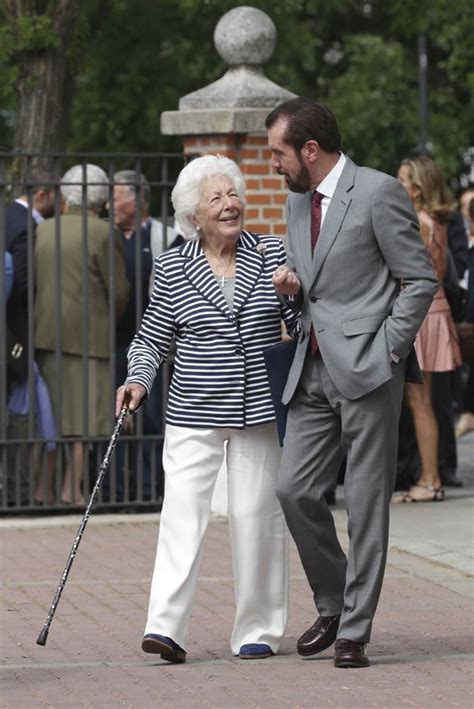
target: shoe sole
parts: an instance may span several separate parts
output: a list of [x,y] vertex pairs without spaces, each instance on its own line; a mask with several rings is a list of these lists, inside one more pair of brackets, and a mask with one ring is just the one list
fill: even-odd
[[335,667],[340,668],[362,668],[369,667],[370,665],[369,661],[361,663],[359,663],[352,661],[346,660],[348,661],[341,660],[339,661],[334,663]]
[[271,657],[275,654],[270,652],[271,653],[259,654],[255,655],[247,654],[241,655],[243,654],[239,654],[239,658],[243,660],[265,659]]
[[142,650],[147,653],[154,654],[160,654],[161,659],[176,664],[186,662],[186,652],[175,650],[169,645],[157,639],[149,638],[145,638],[142,642]]

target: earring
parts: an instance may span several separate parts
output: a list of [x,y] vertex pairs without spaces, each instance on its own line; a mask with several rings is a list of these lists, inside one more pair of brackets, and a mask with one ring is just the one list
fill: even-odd
[[201,229],[201,228],[198,224],[196,227],[196,231],[199,233]]

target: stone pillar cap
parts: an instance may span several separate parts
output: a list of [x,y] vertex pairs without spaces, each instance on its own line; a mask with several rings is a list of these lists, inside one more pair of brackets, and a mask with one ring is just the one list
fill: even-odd
[[163,134],[175,135],[184,134],[207,134],[219,132],[263,132],[265,115],[278,104],[295,97],[295,94],[281,87],[265,77],[262,66],[271,56],[275,48],[277,33],[274,23],[265,12],[249,6],[240,6],[228,11],[217,23],[214,34],[215,47],[219,54],[230,67],[222,77],[207,86],[182,97],[179,102],[179,111],[164,112],[161,117],[161,130]]
[[248,6],[239,6],[229,11],[223,15],[217,24],[214,33],[214,45],[219,55],[230,67],[242,64],[251,65],[261,65],[267,62],[272,55],[275,48],[277,37],[277,30],[271,18],[264,12],[256,8]]
[[205,87],[186,95],[179,100],[179,110],[219,108],[228,108],[273,107],[287,99],[294,98],[295,94],[281,87],[264,76],[263,69],[259,66],[242,65],[229,68],[227,72],[221,78]]

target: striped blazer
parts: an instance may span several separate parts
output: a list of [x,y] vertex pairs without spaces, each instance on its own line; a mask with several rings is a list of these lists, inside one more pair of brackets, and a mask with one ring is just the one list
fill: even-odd
[[287,260],[282,242],[278,237],[257,235],[243,230],[237,243],[236,256],[236,276],[233,308],[231,312],[198,240],[189,241],[160,255],[155,262],[155,280],[152,298],[128,352],[128,382],[140,383],[150,392],[157,369],[167,358],[172,342],[176,343],[175,367],[169,391],[166,419],[168,424],[190,427],[224,427],[239,428],[266,423],[275,419],[262,351],[281,339],[281,321],[283,317],[289,334],[294,333],[299,323],[299,314],[291,310],[279,299],[271,282],[272,273]]

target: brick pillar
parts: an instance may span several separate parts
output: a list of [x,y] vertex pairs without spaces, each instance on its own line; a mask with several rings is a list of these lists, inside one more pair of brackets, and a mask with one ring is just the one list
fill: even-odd
[[225,155],[236,161],[245,176],[247,205],[245,225],[247,229],[260,233],[275,234],[284,237],[286,233],[285,210],[287,191],[285,182],[271,168],[264,120],[273,107],[296,95],[265,78],[263,65],[272,55],[276,42],[276,28],[270,17],[260,10],[247,6],[233,8],[219,20],[214,33],[214,42],[217,52],[230,68],[218,81],[180,98],[178,111],[166,111],[161,116],[161,130],[163,134],[183,136],[184,155],[188,157],[209,153]]
[[218,153],[234,160],[239,166],[246,180],[246,198],[247,204],[245,222],[245,228],[253,232],[279,235],[284,238],[286,234],[285,207],[287,195],[287,188],[284,180],[270,166],[270,152],[267,145],[267,139],[265,135],[253,133],[244,134],[230,133],[222,134],[189,136],[184,139],[184,154],[188,157],[209,153],[214,154]]

